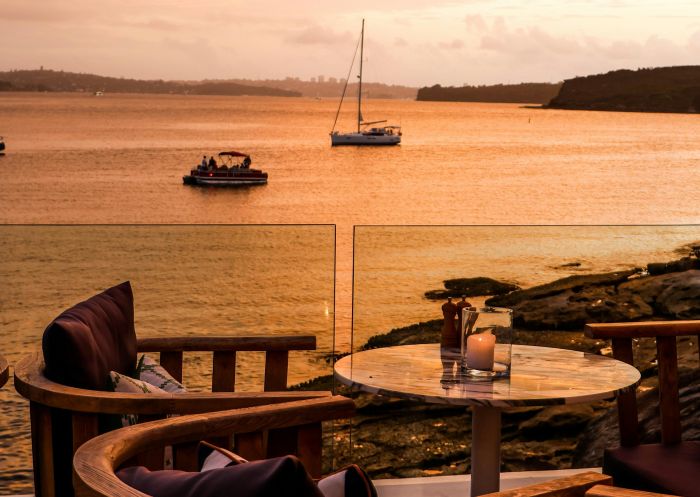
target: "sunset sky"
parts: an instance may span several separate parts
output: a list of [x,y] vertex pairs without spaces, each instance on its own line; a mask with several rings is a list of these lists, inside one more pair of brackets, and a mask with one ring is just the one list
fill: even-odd
[[256,79],[294,77],[345,77],[358,38],[362,18],[366,19],[365,80],[413,86],[512,83],[527,81],[553,81],[615,69],[700,63],[700,1],[601,0],[458,0],[341,1],[283,0],[174,0],[0,0],[0,70],[46,68],[134,78],[163,79],[245,78]]

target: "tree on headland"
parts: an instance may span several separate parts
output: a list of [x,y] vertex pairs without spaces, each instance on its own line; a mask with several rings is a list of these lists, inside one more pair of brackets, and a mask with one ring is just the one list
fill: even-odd
[[522,103],[538,103],[543,104],[548,102],[556,95],[562,83],[521,83],[508,85],[499,84],[495,85],[453,87],[443,87],[438,84],[431,87],[423,87],[418,90],[417,101],[444,101],[467,102]]

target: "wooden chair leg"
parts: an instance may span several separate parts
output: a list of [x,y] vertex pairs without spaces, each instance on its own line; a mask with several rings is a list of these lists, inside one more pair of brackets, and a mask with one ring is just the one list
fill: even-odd
[[94,414],[73,412],[72,415],[73,441],[73,452],[77,451],[80,446],[87,441],[95,437],[99,434],[99,429],[98,416]]
[[51,431],[53,454],[53,463],[54,475],[53,482],[55,495],[59,497],[70,497],[74,495],[73,478],[73,467],[72,462],[74,453],[72,412],[62,409],[50,408],[51,424]]
[[30,414],[33,467],[34,467],[34,484],[36,497],[55,497],[53,454],[52,427],[50,408],[34,402],[30,402]]

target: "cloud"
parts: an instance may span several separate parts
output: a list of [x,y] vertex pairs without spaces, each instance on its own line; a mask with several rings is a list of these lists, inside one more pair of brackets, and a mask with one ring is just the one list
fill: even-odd
[[441,42],[437,45],[442,49],[455,50],[462,49],[465,45],[463,41],[459,39],[454,39],[450,42]]
[[394,41],[394,46],[399,47],[407,47],[408,45],[408,43],[404,38],[400,37],[396,37]]
[[352,37],[349,32],[337,33],[328,28],[317,25],[311,25],[297,32],[287,36],[287,41],[307,45],[325,45],[346,44],[352,41]]
[[467,15],[465,19],[466,26],[468,31],[473,32],[479,32],[477,33],[483,32],[487,30],[487,25],[483,17],[477,14],[478,15]]

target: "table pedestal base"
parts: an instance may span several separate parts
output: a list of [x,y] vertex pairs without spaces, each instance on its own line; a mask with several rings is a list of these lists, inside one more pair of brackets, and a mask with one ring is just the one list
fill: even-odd
[[473,406],[472,411],[472,434],[471,457],[471,497],[475,497],[485,494],[499,491],[500,485],[500,449],[501,427],[501,409],[485,406]]

